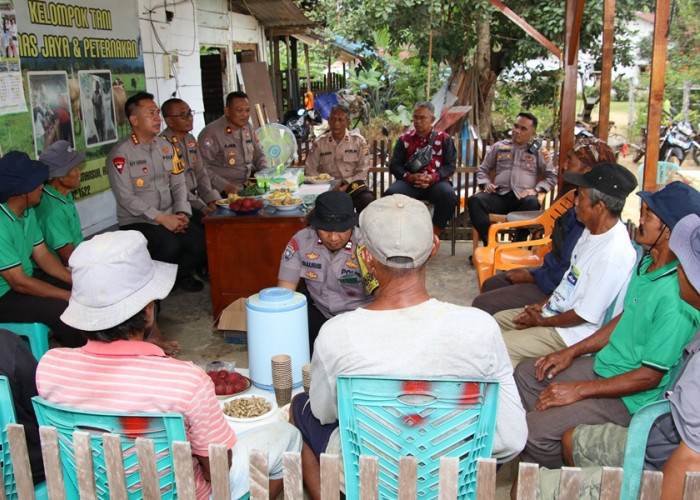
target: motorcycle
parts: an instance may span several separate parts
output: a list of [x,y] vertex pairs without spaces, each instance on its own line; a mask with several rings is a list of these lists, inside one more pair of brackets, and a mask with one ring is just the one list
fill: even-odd
[[[690,152],[693,145],[693,139],[695,132],[692,126],[689,122],[682,121],[678,122],[674,121],[672,125],[668,130],[661,144],[659,152],[659,160],[676,163],[680,166],[683,162],[686,155]],[[678,160],[673,162],[674,157]]]
[[320,125],[323,120],[320,113],[315,109],[308,109],[303,108],[295,112],[296,111],[291,110],[286,113],[284,119],[284,124],[291,129],[296,139],[303,142],[308,141],[312,126]]
[[[620,154],[626,155],[629,148],[626,138],[620,134],[610,134],[607,143],[614,152],[616,161],[618,159]],[[575,142],[582,138],[595,138],[596,136],[592,131],[597,128],[597,121],[595,125],[578,120],[577,120],[574,129]],[[611,122],[610,125],[612,126],[615,124]]]
[[692,156],[694,161],[697,166],[700,166],[700,123],[698,123],[698,128],[694,137],[692,141]]

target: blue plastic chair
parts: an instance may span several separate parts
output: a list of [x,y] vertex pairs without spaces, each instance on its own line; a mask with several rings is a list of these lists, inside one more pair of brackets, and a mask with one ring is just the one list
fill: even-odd
[[[0,376],[0,462],[2,465],[2,472],[5,488],[6,498],[9,500],[18,500],[18,494],[14,474],[6,428],[8,423],[16,423],[16,415],[9,381],[6,376]],[[47,499],[48,495],[45,482],[35,485],[35,495],[37,499]]]
[[49,351],[48,335],[49,331],[49,327],[41,323],[0,323],[0,329],[5,329],[13,332],[27,340],[31,351],[35,358],[39,361],[45,352]]
[[[657,168],[657,179],[656,181],[657,185],[665,185],[667,182],[669,171],[673,170],[677,172],[682,168],[680,166],[670,162],[663,161],[659,161]],[[640,186],[641,187],[643,175],[645,164],[641,163],[638,169],[638,178]]]
[[98,498],[106,500],[110,498],[102,439],[103,433],[113,433],[121,436],[127,490],[130,499],[143,499],[135,443],[136,438],[151,438],[154,442],[157,469],[162,500],[177,498],[171,446],[173,441],[187,441],[183,415],[174,413],[155,414],[143,413],[113,413],[74,409],[50,403],[37,395],[32,400],[39,424],[57,428],[67,500],[79,499],[75,459],[73,447],[73,431],[78,430],[89,432],[91,436],[96,489]]
[[658,417],[670,412],[670,404],[668,400],[664,399],[647,404],[635,413],[629,425],[626,442],[624,464],[623,463],[624,472],[620,498],[637,499],[640,487],[648,435],[651,427]]
[[340,375],[337,380],[339,420],[347,499],[359,498],[359,455],[373,455],[378,457],[379,477],[379,498],[394,499],[398,497],[398,465],[400,456],[413,456],[417,458],[417,498],[437,498],[439,461],[442,456],[459,457],[458,499],[474,499],[476,494],[477,459],[490,457],[493,444],[499,386],[497,382],[456,379],[407,379]]

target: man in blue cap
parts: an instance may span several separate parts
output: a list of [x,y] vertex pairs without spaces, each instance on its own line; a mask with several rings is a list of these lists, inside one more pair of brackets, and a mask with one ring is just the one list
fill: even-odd
[[44,182],[48,175],[48,167],[40,162],[31,160],[27,154],[19,151],[11,151],[0,159],[0,323],[42,323],[47,325],[65,346],[74,347],[83,345],[86,340],[81,332],[64,324],[59,318],[67,306],[72,282],[70,272],[47,248],[33,208],[40,201]]
[[[624,294],[624,311],[585,339],[564,349],[542,357],[523,360],[515,370],[515,378],[527,415],[529,438],[521,457],[525,461],[535,462],[549,468],[556,468],[562,465],[562,434],[578,424],[602,424],[608,422],[626,426],[635,412],[643,406],[658,399],[680,357],[684,346],[689,342],[700,323],[700,312],[680,299],[677,275],[678,259],[669,246],[671,232],[678,221],[688,214],[700,214],[700,193],[684,183],[675,181],[656,193],[643,191],[638,193],[648,207],[635,240],[649,252],[641,259]],[[596,353],[595,358],[586,355]]]

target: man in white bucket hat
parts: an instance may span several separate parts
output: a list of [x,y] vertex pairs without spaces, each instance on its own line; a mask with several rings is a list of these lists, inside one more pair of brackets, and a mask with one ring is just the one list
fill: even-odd
[[282,489],[282,454],[286,451],[300,451],[301,439],[297,430],[287,423],[279,422],[261,427],[238,438],[224,418],[214,391],[213,383],[203,370],[191,363],[167,357],[161,348],[147,341],[154,324],[155,301],[166,297],[174,285],[177,265],[151,260],[145,237],[137,231],[119,231],[99,235],[77,247],[69,261],[73,279],[73,294],[61,319],[74,328],[84,331],[88,339],[85,347],[74,349],[53,349],[43,356],[37,371],[37,388],[40,396],[55,404],[100,411],[169,412],[180,413],[184,416],[188,439],[192,449],[197,499],[207,499],[210,495],[208,447],[210,443],[226,445],[229,449],[231,496],[238,499],[248,491],[248,449],[267,450],[270,461],[270,493],[277,495]]

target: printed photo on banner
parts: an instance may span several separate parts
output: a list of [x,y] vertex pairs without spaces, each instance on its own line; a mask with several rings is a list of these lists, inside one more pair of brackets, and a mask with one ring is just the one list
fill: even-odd
[[30,97],[30,106],[32,113],[35,153],[37,159],[46,147],[59,140],[66,140],[75,148],[73,129],[73,118],[71,107],[71,97],[69,92],[67,72],[63,71],[41,71],[39,72],[27,72],[27,80]]
[[80,87],[80,106],[84,128],[85,147],[94,147],[117,141],[116,119],[113,90],[110,71],[79,71],[78,76]]

